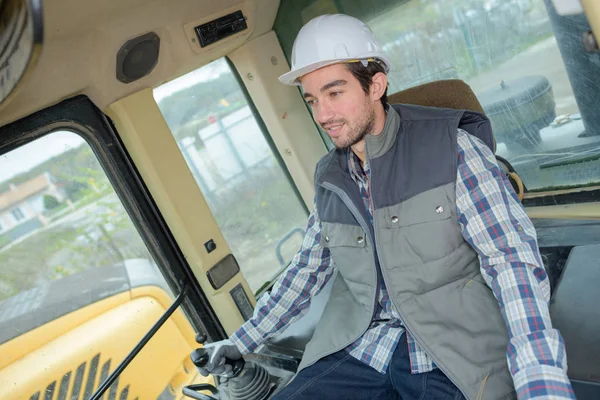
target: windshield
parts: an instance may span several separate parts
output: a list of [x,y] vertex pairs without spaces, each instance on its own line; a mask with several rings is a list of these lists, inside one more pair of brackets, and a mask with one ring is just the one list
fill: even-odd
[[367,4],[354,0],[302,0],[283,0],[274,26],[285,53],[289,60],[293,41],[301,26],[315,16],[330,13],[345,13],[364,20],[371,28],[393,63],[389,78],[389,94],[428,82],[445,79],[461,79],[471,86],[491,122],[497,143],[497,154],[511,162],[529,191],[597,185],[600,180],[600,113],[596,102],[600,99],[600,54],[585,52],[581,35],[591,29],[584,15],[558,16],[550,0],[415,0],[403,1],[375,0]]

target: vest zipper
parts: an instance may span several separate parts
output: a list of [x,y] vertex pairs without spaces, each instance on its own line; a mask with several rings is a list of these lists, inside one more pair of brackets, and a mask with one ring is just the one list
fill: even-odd
[[[378,248],[376,240],[377,233],[375,227],[375,218],[374,211],[375,213],[374,204],[372,198],[371,182],[371,178],[370,174],[365,173],[367,180],[367,184],[369,192],[369,202],[371,206],[372,210],[366,210],[371,214],[373,222],[372,224],[373,232],[373,236],[371,239],[371,243],[373,243],[373,249],[375,265],[376,275],[376,289],[374,302],[373,313],[371,318],[372,322],[377,312],[377,305],[379,301],[379,293],[381,284],[381,280],[385,281],[383,278],[382,264],[377,250]],[[368,153],[367,144],[365,140],[365,156],[367,161],[369,161],[369,166],[371,165],[370,158]],[[366,231],[370,233],[370,230]]]
[[[366,233],[373,244],[374,242],[367,224],[356,207],[352,202],[347,194],[336,186],[328,182],[324,182],[320,184],[320,186],[335,193],[341,199],[358,221],[360,225]],[[380,282],[379,272],[377,272],[377,268],[375,265],[376,274],[375,299],[373,311],[370,321],[363,331],[349,342],[340,347],[319,356],[319,358],[311,363],[304,366],[303,369],[304,369],[312,365],[319,359],[344,349],[364,335],[371,325],[371,323],[376,313],[377,297],[378,297]],[[374,256],[376,253],[375,248],[373,248]]]
[[[358,221],[360,225],[368,236],[371,243],[372,243],[375,266],[376,283],[374,297],[374,305],[371,320],[372,321],[376,315],[379,291],[380,290],[381,280],[379,268],[377,268],[377,263],[378,259],[375,241],[367,224],[357,208],[347,194],[342,190],[336,186],[328,182],[323,182],[321,186],[337,194]],[[363,332],[361,336],[367,331],[371,323],[367,327]]]

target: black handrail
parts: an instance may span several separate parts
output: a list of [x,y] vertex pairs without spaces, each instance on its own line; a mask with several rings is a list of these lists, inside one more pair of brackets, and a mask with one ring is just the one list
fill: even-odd
[[151,328],[111,374],[107,378],[99,387],[89,400],[99,400],[110,387],[127,366],[137,355],[141,350],[160,328],[170,317],[183,301],[188,287],[187,283],[183,283],[181,291],[172,304],[155,324]]
[[275,249],[277,258],[279,262],[281,267],[285,266],[286,262],[281,252],[281,248],[284,243],[292,237],[295,233],[299,233],[303,236],[305,231],[301,228],[297,227],[291,230],[280,239],[277,244]]

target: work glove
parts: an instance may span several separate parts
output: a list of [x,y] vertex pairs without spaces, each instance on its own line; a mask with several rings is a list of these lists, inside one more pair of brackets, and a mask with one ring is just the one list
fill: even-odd
[[226,359],[237,360],[243,357],[235,344],[230,339],[220,341],[207,344],[203,347],[210,353],[209,361],[204,368],[197,368],[200,374],[206,377],[210,374],[224,376],[231,374],[232,370],[231,365],[225,363]]

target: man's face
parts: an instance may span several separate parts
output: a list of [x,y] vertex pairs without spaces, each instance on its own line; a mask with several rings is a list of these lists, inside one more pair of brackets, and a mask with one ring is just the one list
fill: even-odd
[[363,140],[367,133],[371,133],[375,122],[375,107],[370,95],[364,92],[359,82],[343,64],[335,64],[314,71],[302,77],[302,86],[307,103],[311,106],[314,120],[327,132],[336,147],[340,149],[346,149]]

